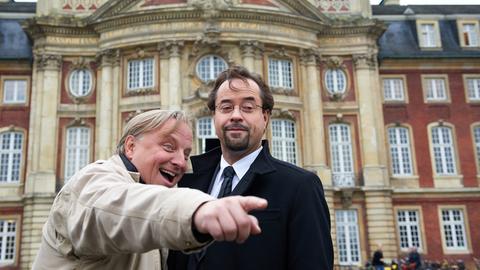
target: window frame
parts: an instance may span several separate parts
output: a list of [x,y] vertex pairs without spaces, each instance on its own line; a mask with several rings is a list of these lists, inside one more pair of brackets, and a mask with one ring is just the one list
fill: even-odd
[[[201,57],[196,61],[195,66],[195,73],[197,77],[201,82],[206,83],[211,82],[209,81],[214,81],[218,75],[229,67],[228,63],[221,55],[215,54],[206,54]],[[202,78],[201,73],[199,70],[200,65],[206,58],[210,58],[209,63],[212,66],[209,66],[209,78],[206,79]],[[215,62],[214,57],[216,57],[225,65],[225,69],[224,69],[216,74],[215,73]]]
[[[336,249],[337,253],[338,263],[343,266],[360,266],[362,263],[362,238],[361,234],[362,233],[361,222],[361,217],[359,213],[359,209],[353,208],[349,208],[347,209],[335,209],[334,212],[335,231],[336,237]],[[340,256],[339,237],[339,222],[337,222],[337,215],[339,212],[344,213],[351,212],[355,212],[356,224],[355,222],[356,228],[358,251],[358,261],[352,261],[350,257],[351,257],[351,253],[347,256],[349,261],[345,262],[340,262],[341,254]],[[346,237],[350,233],[345,233]],[[348,239],[348,237],[345,238]],[[347,250],[348,253],[348,247]],[[349,241],[344,241],[347,242]],[[348,226],[348,222],[347,223]]]
[[[87,67],[72,67],[69,71],[67,75],[65,85],[68,93],[72,98],[77,99],[83,99],[87,98],[92,95],[94,91],[96,82],[95,78],[95,74],[91,68]],[[85,95],[79,95],[75,94],[72,88],[72,77],[75,71],[80,71],[82,70],[86,71],[89,73],[90,77],[90,86],[88,90]]]
[[[142,54],[137,53],[133,53],[123,58],[123,70],[124,74],[123,85],[124,90],[123,94],[126,96],[132,96],[140,94],[147,94],[158,91],[158,80],[161,76],[159,69],[159,62],[158,55],[150,52],[145,52]],[[130,61],[143,61],[147,59],[153,59],[152,72],[152,86],[135,88],[129,88],[129,81],[130,77],[129,70],[129,65]]]
[[[424,101],[426,103],[450,103],[451,101],[450,89],[449,84],[448,75],[446,74],[428,74],[426,75],[422,75],[422,86]],[[428,96],[428,81],[431,80],[435,80],[438,79],[443,80],[445,88],[445,98],[443,99],[436,98],[434,99],[426,97]]]
[[[327,128],[328,143],[329,147],[328,146],[330,164],[332,180],[332,185],[335,187],[353,187],[357,185],[356,180],[356,172],[355,153],[354,136],[353,131],[354,127],[351,123],[343,122],[331,122],[333,123],[328,123]],[[333,125],[337,125],[344,126],[348,127],[348,129],[350,152],[351,157],[350,160],[352,168],[352,172],[342,172],[338,174],[351,174],[352,179],[353,183],[352,184],[348,183],[343,185],[337,185],[335,182],[334,161],[333,152],[333,148],[332,140],[330,132],[330,127]]]
[[[386,136],[388,147],[390,166],[391,176],[397,178],[411,178],[416,176],[416,168],[414,160],[415,160],[414,155],[412,137],[411,131],[410,127],[399,125],[390,125],[386,127]],[[400,174],[395,174],[394,171],[394,166],[392,150],[392,146],[390,142],[389,130],[391,129],[405,129],[406,131],[407,139],[410,163],[410,167],[411,173],[409,174],[402,173]],[[396,137],[398,137],[398,134],[396,134]],[[399,147],[401,146],[397,146],[397,148]]]
[[[464,74],[463,76],[463,80],[464,90],[466,101],[468,103],[480,103],[480,74]],[[472,99],[469,94],[468,81],[469,80],[478,80],[477,89],[474,89],[478,96],[477,98]]]
[[[408,95],[408,91],[407,80],[405,75],[381,75],[380,77],[381,81],[382,93],[383,102],[386,104],[401,103],[401,104],[406,103],[408,103],[409,100]],[[385,86],[384,84],[385,80],[400,80],[402,83],[402,92],[403,98],[401,99],[387,99],[385,93]]]
[[[438,211],[439,224],[441,236],[442,246],[444,254],[467,254],[471,253],[471,246],[472,248],[470,237],[469,225],[467,207],[464,205],[437,205]],[[465,241],[465,248],[453,248],[447,247],[445,235],[445,232],[442,213],[443,210],[460,210],[462,214],[463,222],[463,230]]]
[[[213,116],[204,116],[196,118],[195,128],[196,128],[195,132],[196,136],[196,140],[197,146],[196,145],[197,154],[201,154],[205,153],[206,139],[213,139],[218,138],[215,131]],[[210,119],[211,128],[210,132],[211,131],[210,135],[205,135],[205,136],[200,134],[200,129],[199,124],[200,126],[200,120],[204,120],[205,119]]]
[[[266,64],[267,71],[267,77],[269,86],[273,89],[282,89],[289,92],[294,92],[295,86],[295,61],[291,58],[281,57],[267,56],[267,66]],[[274,61],[277,63],[282,63],[286,62],[290,63],[290,86],[284,85],[283,78],[286,76],[283,73],[283,63],[281,66],[277,66],[277,74],[273,74],[278,77],[278,85],[274,84],[272,77],[273,72],[271,68],[271,62]]]
[[[1,76],[0,77],[0,105],[7,107],[9,107],[20,106],[25,107],[29,105],[29,98],[31,83],[31,79],[29,76],[15,75],[3,75]],[[19,102],[6,102],[4,101],[5,97],[5,82],[9,80],[18,81],[26,81],[25,96],[25,101]]]
[[[479,21],[477,20],[457,20],[457,26],[460,44],[461,47],[465,49],[474,48],[479,48],[480,46],[480,34]],[[474,29],[473,30],[473,34],[476,35],[476,40],[477,44],[473,45],[468,45],[465,38],[464,26],[466,25],[469,24],[473,25]]]
[[[474,154],[477,172],[477,179],[480,179],[480,122],[476,122],[472,124],[471,125],[471,129],[472,143],[474,151]],[[477,142],[475,137],[476,129],[478,129],[479,137],[479,141]]]
[[[283,161],[288,162],[295,165],[299,164],[298,149],[298,137],[297,124],[295,120],[278,117],[271,119],[270,127],[271,143],[271,148],[272,156]],[[289,142],[293,142],[294,151],[293,156],[294,154],[294,162],[288,160],[287,145],[285,145]],[[279,141],[281,145],[282,158],[274,156],[274,142]],[[273,129],[274,122],[280,122],[281,124],[280,130],[281,128],[282,137],[275,137]],[[289,123],[293,125],[293,138],[286,138],[286,123]]]
[[[401,206],[394,206],[395,224],[396,234],[398,245],[399,250],[403,252],[408,252],[410,246],[405,248],[401,247],[400,224],[398,217],[399,211],[413,211],[417,212],[418,224],[419,242],[418,253],[428,253],[425,236],[426,236],[424,227],[422,206],[416,205],[403,205]],[[410,245],[410,240],[409,243]]]
[[[349,89],[349,78],[348,73],[346,69],[341,67],[328,67],[324,69],[322,81],[323,79],[323,84],[324,88],[329,96],[337,96],[341,97],[346,95]],[[337,70],[336,75],[339,72],[344,76],[344,86],[342,90],[338,92],[338,88],[337,91],[331,91],[328,86],[328,82],[327,78],[328,72],[332,72]],[[338,85],[338,80],[334,83],[334,84]],[[338,76],[333,76],[335,77],[338,79]]]
[[[63,155],[62,170],[62,174],[63,184],[66,184],[69,180],[75,173],[75,172],[69,177],[67,177],[67,169],[69,156],[68,155],[68,150],[69,148],[67,140],[68,140],[68,130],[72,128],[86,128],[89,130],[87,148],[88,152],[87,153],[87,157],[88,159],[85,165],[81,166],[75,170],[77,171],[92,161],[93,153],[92,145],[94,133],[93,127],[87,124],[88,125],[77,125],[73,124],[75,125],[69,125],[64,127],[63,130]],[[77,149],[76,152],[78,151]]]
[[[419,43],[419,45],[420,49],[425,50],[437,50],[442,48],[441,35],[440,36],[439,24],[437,20],[417,20],[416,22],[417,36]],[[432,31],[434,40],[434,44],[426,44],[426,42],[423,36],[423,32],[422,27],[424,25],[433,25],[433,29]]]
[[[1,261],[0,259],[0,267],[9,266],[14,266],[12,267],[18,266],[19,258],[20,245],[21,243],[20,235],[22,228],[21,229],[22,223],[22,219],[21,215],[14,214],[12,215],[0,215],[0,220],[6,221],[7,220],[15,221],[16,225],[15,226],[15,248],[14,257],[12,260],[6,261]],[[4,228],[0,228],[1,231]],[[1,259],[1,254],[0,257]]]
[[19,151],[21,155],[20,158],[18,177],[19,177],[18,181],[7,181],[3,182],[3,181],[0,182],[0,186],[13,185],[19,185],[23,183],[24,181],[24,172],[26,160],[26,150],[27,134],[25,129],[19,128],[13,127],[15,128],[0,128],[0,134],[7,133],[18,133],[22,134],[22,149]]

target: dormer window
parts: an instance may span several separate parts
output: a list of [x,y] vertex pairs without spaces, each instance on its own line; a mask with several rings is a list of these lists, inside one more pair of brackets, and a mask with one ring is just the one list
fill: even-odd
[[441,46],[440,33],[438,23],[437,21],[417,21],[417,29],[419,42],[419,46],[422,48],[440,48]]
[[478,21],[459,21],[457,25],[459,30],[459,35],[460,45],[467,48],[474,47],[479,47],[480,45],[480,40],[479,42],[480,37],[479,26]]

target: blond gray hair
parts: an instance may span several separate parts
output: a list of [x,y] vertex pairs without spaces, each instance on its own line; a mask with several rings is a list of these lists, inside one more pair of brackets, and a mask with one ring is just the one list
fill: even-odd
[[171,132],[176,129],[177,125],[182,122],[189,125],[189,119],[183,111],[169,110],[151,110],[137,115],[127,122],[124,128],[124,130],[121,138],[117,145],[116,154],[124,154],[125,152],[124,144],[128,136],[132,135],[133,137],[138,138],[144,134],[152,131],[162,127],[168,120],[173,119],[178,120],[172,130],[166,132]]

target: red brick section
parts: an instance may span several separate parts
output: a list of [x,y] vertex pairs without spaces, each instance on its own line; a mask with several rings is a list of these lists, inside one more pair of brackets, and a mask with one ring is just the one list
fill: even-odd
[[[427,249],[428,254],[421,254],[424,259],[441,261],[445,259],[452,261],[459,259],[463,260],[471,265],[474,257],[479,259],[480,255],[480,197],[476,196],[471,197],[429,198],[401,198],[394,199],[394,206],[421,206],[423,216],[419,217],[423,223],[425,235],[422,235],[423,242]],[[469,247],[469,251],[464,254],[459,254],[453,255],[444,253],[442,244],[441,223],[438,206],[445,206],[458,205],[459,207],[465,207],[464,215],[464,219],[469,221],[465,225]]]
[[[62,66],[62,70],[61,89],[60,100],[61,104],[75,104],[74,100],[69,93],[67,86],[69,83],[69,72],[72,67],[72,62],[63,62]],[[83,103],[86,104],[95,104],[96,100],[96,85],[99,80],[98,76],[102,73],[97,72],[96,64],[92,62],[90,65],[90,69],[92,70],[93,76],[92,80],[93,86],[92,90],[89,96],[87,96]]]
[[257,5],[272,6],[276,6],[275,4],[268,0],[243,0],[242,3],[245,4],[253,4]]
[[[446,123],[454,124],[454,132],[456,136],[456,142],[459,165],[459,174],[463,175],[463,182],[466,187],[478,187],[477,174],[475,163],[475,157],[472,134],[471,133],[471,124],[480,120],[480,105],[466,103],[465,92],[463,82],[462,72],[449,70],[425,70],[421,72],[417,70],[391,70],[387,71],[381,71],[381,75],[388,74],[406,75],[409,104],[393,105],[385,104],[383,108],[385,125],[391,124],[396,122],[409,124],[413,130],[413,138],[416,156],[415,158],[421,187],[434,187],[433,179],[432,162],[430,155],[428,132],[427,125],[442,120]],[[424,103],[421,76],[423,74],[444,74],[448,76],[451,103],[433,104],[428,104]],[[467,74],[480,73],[480,70],[468,70]]]
[[186,0],[146,0],[142,7],[149,6],[161,5],[170,4],[178,4],[185,3],[188,1]]

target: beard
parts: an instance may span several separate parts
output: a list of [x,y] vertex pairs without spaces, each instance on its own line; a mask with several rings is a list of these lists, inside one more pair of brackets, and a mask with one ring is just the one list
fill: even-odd
[[228,132],[226,128],[224,128],[223,133],[224,140],[226,148],[230,150],[231,151],[238,152],[247,150],[249,145],[250,137],[250,133],[248,129],[249,128],[245,128],[247,132],[247,134],[243,136],[238,137],[234,137],[230,136],[227,134]]

